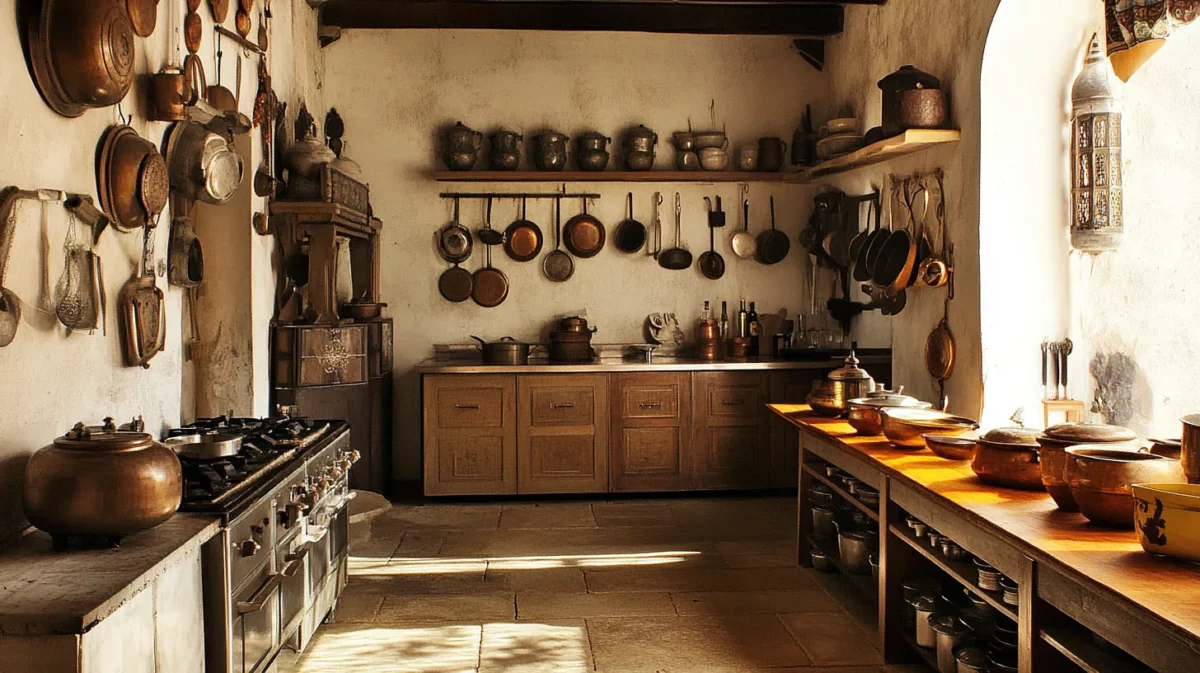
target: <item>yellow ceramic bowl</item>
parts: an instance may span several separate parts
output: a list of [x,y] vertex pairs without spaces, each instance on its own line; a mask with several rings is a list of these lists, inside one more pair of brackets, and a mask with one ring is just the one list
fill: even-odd
[[1200,484],[1133,484],[1135,523],[1140,543],[1147,552],[1200,562]]

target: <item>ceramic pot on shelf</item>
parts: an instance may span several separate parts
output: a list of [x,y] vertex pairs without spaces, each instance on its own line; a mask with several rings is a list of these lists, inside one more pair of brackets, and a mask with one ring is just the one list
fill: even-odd
[[460,120],[442,136],[442,153],[443,161],[449,170],[456,171],[469,171],[475,166],[482,143],[482,134],[466,126]]

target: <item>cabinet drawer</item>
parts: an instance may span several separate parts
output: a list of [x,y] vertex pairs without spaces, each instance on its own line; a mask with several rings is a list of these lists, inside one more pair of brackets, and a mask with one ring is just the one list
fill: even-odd
[[632,386],[624,388],[621,392],[622,396],[622,418],[628,419],[637,418],[676,418],[680,415],[679,397],[679,387],[674,385],[663,385],[661,386]]
[[530,390],[530,416],[528,420],[531,426],[591,426],[594,422],[595,395],[593,387],[558,386],[540,386]]
[[760,416],[764,401],[762,397],[760,384],[750,385],[711,386],[708,391],[707,412],[710,418],[730,417],[749,418],[756,418]]
[[501,387],[455,387],[447,384],[437,387],[437,408],[438,428],[470,428],[499,427],[503,426],[503,399],[505,390]]

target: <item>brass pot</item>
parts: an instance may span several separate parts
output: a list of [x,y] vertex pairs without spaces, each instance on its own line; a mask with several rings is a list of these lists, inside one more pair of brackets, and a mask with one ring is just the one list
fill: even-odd
[[136,229],[154,221],[166,206],[170,188],[166,161],[152,142],[142,138],[130,126],[120,125],[111,127],[102,138],[97,160],[97,184],[101,207],[117,228],[124,231]]
[[860,435],[871,436],[877,436],[883,433],[883,418],[880,410],[887,409],[909,408],[918,409],[929,409],[932,405],[912,397],[896,393],[890,393],[881,395],[873,395],[866,398],[855,398],[848,402],[848,420],[850,424]]
[[1038,432],[1020,428],[991,430],[979,440],[972,462],[972,470],[985,483],[1016,489],[1039,491],[1046,490],[1041,480],[1039,465],[1039,447],[1037,441]]
[[1067,449],[1064,475],[1080,511],[1093,523],[1132,530],[1134,523],[1134,504],[1132,483],[1170,483],[1183,481],[1184,473],[1179,461],[1129,449],[1115,449],[1109,444],[1084,444]]
[[170,518],[179,507],[182,495],[182,474],[179,460],[173,452],[143,432],[119,431],[109,423],[103,428],[88,427],[79,422],[70,432],[33,454],[25,469],[23,496],[24,514],[33,525],[57,538],[73,536],[117,538],[155,527]]
[[978,423],[973,420],[927,409],[911,408],[882,408],[878,410],[882,418],[881,431],[896,448],[917,449],[925,448],[924,434],[933,433],[956,436],[978,429]]
[[134,32],[124,3],[111,0],[43,0],[40,13],[31,13],[27,27],[29,55],[37,86],[47,104],[58,114],[68,117],[78,117],[89,108],[106,107],[120,102],[129,91],[134,77],[135,45]]
[[592,328],[589,330],[587,319],[575,316],[560,319],[558,325],[558,331],[563,332],[586,333],[593,333],[597,331],[597,328]]
[[1066,450],[1071,447],[1083,444],[1113,444],[1128,443],[1137,439],[1136,434],[1126,428],[1102,424],[1062,424],[1049,427],[1037,441],[1041,447],[1040,456],[1040,478],[1047,491],[1061,510],[1076,513],[1079,509],[1064,475],[1067,462]]

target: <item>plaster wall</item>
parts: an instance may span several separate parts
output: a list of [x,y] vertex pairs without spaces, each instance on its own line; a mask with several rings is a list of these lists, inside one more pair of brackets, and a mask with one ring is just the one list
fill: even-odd
[[[117,293],[139,265],[142,235],[105,232],[97,250],[103,260],[109,311],[106,334],[66,333],[52,314],[53,287],[62,271],[63,243],[69,225],[65,210],[52,204],[44,226],[37,202],[22,204],[5,285],[21,297],[23,318],[14,343],[0,351],[0,429],[0,539],[24,525],[20,505],[23,466],[29,455],[80,420],[94,423],[109,414],[121,422],[142,414],[148,431],[156,434],[192,416],[194,371],[183,361],[182,336],[184,329],[182,292],[159,277],[159,287],[165,291],[168,322],[166,350],[155,357],[149,369],[131,369],[122,365],[116,309]],[[42,102],[25,63],[17,21],[17,0],[0,0],[0,91],[0,129],[6,160],[0,163],[0,186],[15,185],[23,189],[48,188],[95,195],[95,152],[103,131],[117,121],[118,108],[91,110],[78,119],[61,118]],[[273,3],[272,53],[275,87],[282,100],[320,102],[320,52],[316,45],[316,13],[302,0]],[[246,233],[244,243],[250,250],[250,286],[223,301],[239,301],[252,306],[244,340],[253,344],[255,380],[264,382],[253,391],[253,408],[238,409],[248,413],[267,412],[267,326],[273,306],[272,240]],[[158,27],[152,38],[136,40],[135,72],[140,75],[156,72],[175,55],[169,24],[169,2],[159,3]],[[122,106],[140,135],[162,145],[168,124],[147,121],[139,102],[146,98],[140,77]],[[209,13],[202,8],[206,29],[199,53],[211,83],[217,79]],[[253,59],[246,59],[240,96],[242,112],[249,112],[258,82]],[[244,201],[239,213],[226,215],[229,225],[249,232],[251,209],[266,207],[256,198]],[[170,213],[163,213],[156,242],[156,260],[166,259]],[[232,46],[227,42],[221,82],[232,89],[236,72]],[[257,130],[247,168],[250,176],[258,162]],[[215,246],[206,251],[210,260],[222,256]]]
[[[577,261],[575,276],[561,285],[543,279],[539,261],[518,265],[499,252],[494,262],[510,276],[511,294],[501,308],[483,309],[470,302],[451,304],[438,295],[437,277],[448,267],[435,252],[434,233],[451,219],[451,203],[438,197],[440,191],[552,191],[562,184],[496,185],[437,184],[426,173],[438,167],[437,128],[460,121],[487,134],[502,124],[532,137],[540,129],[553,128],[572,136],[594,128],[619,141],[621,130],[642,123],[659,133],[658,169],[673,165],[672,131],[710,126],[709,102],[715,97],[718,124],[725,124],[735,146],[768,134],[789,140],[806,102],[822,117],[829,113],[826,77],[807,66],[784,38],[498,31],[348,31],[326,51],[326,97],[346,119],[347,154],[360,163],[371,186],[374,211],[383,221],[381,286],[388,313],[396,319],[396,477],[418,479],[420,448],[419,388],[411,366],[432,355],[434,343],[467,343],[469,335],[543,340],[554,317],[584,311],[598,329],[597,343],[642,342],[644,317],[651,312],[675,311],[688,336],[705,300],[728,301],[735,312],[739,297],[757,301],[760,313],[807,311],[807,259],[794,240],[810,215],[813,189],[805,186],[751,186],[751,232],[769,227],[768,198],[774,194],[778,227],[793,239],[793,253],[774,269],[734,257],[728,244],[733,228],[718,233],[718,248],[728,262],[727,276],[716,282],[704,279],[695,268],[681,272],[662,271],[646,254],[626,255],[609,246],[595,258]],[[684,242],[696,255],[708,245],[702,196],[722,196],[732,226],[739,223],[739,186],[567,184],[569,190],[601,193],[591,210],[613,231],[624,216],[626,192],[634,192],[636,217],[649,224],[653,219],[653,193],[663,193],[664,248],[673,245],[674,193],[681,193]],[[552,201],[529,201],[528,215],[551,236]],[[494,204],[493,225],[504,227],[518,214],[514,200]],[[483,222],[482,202],[463,202],[462,221],[473,230]],[[579,201],[563,202],[563,221],[581,210]],[[483,263],[478,249],[466,266],[473,271]],[[886,332],[867,345],[888,346]]]

